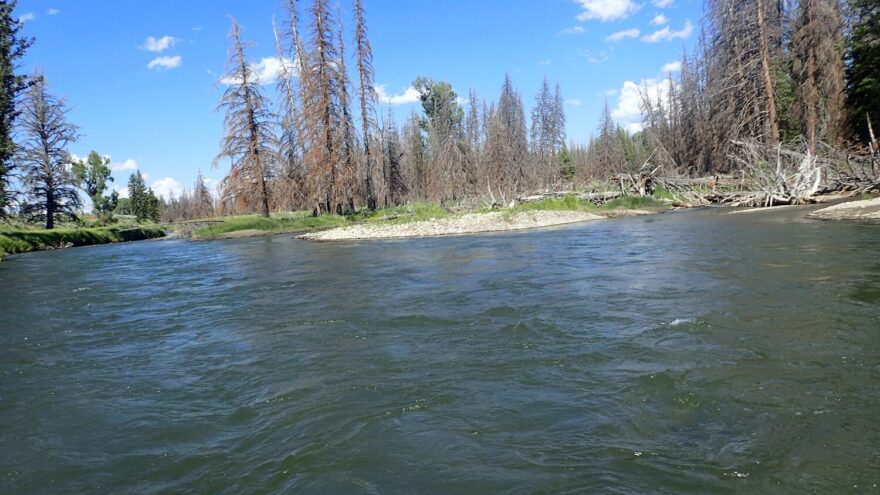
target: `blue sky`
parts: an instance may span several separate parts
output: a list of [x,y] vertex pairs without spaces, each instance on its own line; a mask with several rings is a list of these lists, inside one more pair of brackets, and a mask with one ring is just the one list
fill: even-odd
[[[212,168],[222,132],[222,114],[214,111],[223,87],[218,84],[225,62],[230,14],[243,26],[243,37],[256,43],[249,55],[269,79],[275,64],[271,21],[280,15],[280,0],[222,0],[200,1],[162,0],[19,0],[17,14],[24,23],[24,33],[37,39],[22,63],[22,71],[42,67],[53,93],[64,97],[70,106],[69,120],[79,126],[83,137],[70,151],[84,157],[91,149],[112,157],[116,186],[124,190],[129,173],[139,168],[156,191],[166,196],[191,186],[199,169],[213,181],[224,177],[226,164]],[[698,37],[702,5],[699,0],[454,0],[419,2],[408,0],[365,0],[368,27],[373,48],[376,84],[380,86],[384,107],[392,107],[400,123],[411,111],[420,109],[407,89],[418,75],[448,81],[465,98],[471,87],[485,100],[497,100],[505,72],[510,74],[529,111],[543,77],[560,84],[566,101],[569,141],[586,142],[596,126],[606,98],[616,120],[633,131],[639,127],[635,84],[659,85]],[[351,32],[349,0],[340,0],[346,31]]]

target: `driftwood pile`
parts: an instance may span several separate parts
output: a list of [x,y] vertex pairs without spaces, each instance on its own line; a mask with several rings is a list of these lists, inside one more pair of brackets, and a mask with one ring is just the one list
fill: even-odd
[[[659,186],[681,199],[676,201],[665,201],[675,206],[697,206],[718,205],[752,207],[764,207],[816,203],[822,195],[837,194],[857,195],[864,193],[880,193],[880,148],[874,139],[868,148],[869,153],[854,153],[844,154],[830,151],[822,154],[802,153],[779,146],[768,146],[753,142],[732,142],[731,159],[739,165],[740,171],[735,175],[717,175],[713,177],[694,178],[657,176],[660,169],[646,162],[637,173],[622,173],[612,177],[609,189],[617,190],[574,194],[577,198],[599,204],[624,196],[652,196]],[[517,198],[517,202],[523,203],[550,198],[560,198],[573,193],[562,191],[531,194]]]

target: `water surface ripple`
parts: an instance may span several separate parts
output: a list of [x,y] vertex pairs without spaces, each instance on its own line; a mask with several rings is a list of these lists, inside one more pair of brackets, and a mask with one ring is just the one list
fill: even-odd
[[146,242],[13,256],[0,264],[0,492],[5,493],[572,493],[830,493],[876,491],[880,476],[880,226],[806,221],[793,211],[733,216],[704,210],[586,224],[535,232],[380,242],[308,243],[285,236],[212,242]]

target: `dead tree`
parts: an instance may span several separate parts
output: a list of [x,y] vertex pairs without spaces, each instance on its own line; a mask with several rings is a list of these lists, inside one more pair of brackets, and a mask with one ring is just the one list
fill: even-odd
[[76,213],[82,205],[76,186],[76,180],[70,169],[71,158],[67,148],[78,139],[78,128],[66,120],[67,109],[63,99],[57,99],[49,94],[43,74],[36,71],[32,78],[32,86],[28,89],[19,117],[18,130],[21,140],[15,157],[22,175],[21,179],[25,187],[26,199],[21,211],[31,220],[44,219],[47,230],[54,228],[56,216],[63,215],[76,219]]
[[250,45],[241,41],[240,28],[235,19],[231,18],[232,25],[229,34],[231,42],[227,64],[227,75],[220,81],[227,86],[217,108],[225,111],[224,127],[225,133],[221,142],[221,149],[215,160],[215,165],[223,158],[228,158],[232,161],[230,174],[221,183],[224,198],[253,211],[258,209],[267,218],[270,214],[267,181],[267,173],[275,152],[273,145],[275,140],[272,130],[273,117],[267,101],[260,91],[258,75],[252,65],[248,63],[245,54],[245,47]]
[[375,127],[374,108],[376,95],[373,84],[374,74],[372,63],[372,50],[367,34],[364,9],[362,0],[354,0],[354,10],[356,25],[355,34],[359,90],[359,94],[365,165],[364,170],[364,185],[367,207],[374,210],[377,206],[377,202],[373,179],[376,159],[370,145],[371,137],[370,131]]

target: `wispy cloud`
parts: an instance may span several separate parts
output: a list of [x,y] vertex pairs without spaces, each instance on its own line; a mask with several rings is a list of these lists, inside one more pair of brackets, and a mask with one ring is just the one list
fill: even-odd
[[670,20],[664,15],[662,14],[658,14],[649,22],[653,25],[662,25],[666,24]]
[[60,13],[60,10],[59,10],[55,8],[49,8],[47,11],[47,15],[52,16],[56,15]]
[[580,21],[593,20],[599,20],[604,22],[627,18],[640,9],[640,5],[631,0],[574,0],[582,7],[583,11],[575,17]]
[[641,33],[639,29],[635,28],[625,30],[616,32],[606,37],[606,42],[618,42],[628,38],[638,38]]
[[22,15],[18,18],[18,22],[22,24],[36,19],[36,14],[30,12]]
[[538,62],[538,65],[545,66],[546,66],[550,65],[552,61],[549,59],[545,59],[547,60],[542,60]]
[[581,26],[575,26],[564,29],[557,33],[557,37],[558,36],[579,35],[585,33],[585,29]]
[[672,5],[674,0],[651,0],[651,2],[655,7],[660,8],[664,8],[668,7]]
[[677,31],[671,30],[669,26],[667,26],[660,30],[656,31],[652,34],[643,36],[641,40],[648,43],[654,43],[662,41],[671,41],[675,39],[687,39],[693,31],[693,24],[687,19],[683,28]]
[[175,197],[179,197],[183,191],[183,187],[178,181],[171,177],[166,177],[156,181],[150,186],[157,196],[161,196],[166,200],[170,200]]
[[682,65],[680,61],[674,61],[666,64],[661,67],[661,72],[665,74],[673,72],[679,72]]
[[593,64],[601,64],[609,59],[609,54],[604,52],[602,53],[596,54],[586,48],[585,50],[580,50],[580,54],[586,59],[588,63]]
[[139,47],[140,49],[156,53],[160,53],[169,48],[173,47],[180,40],[174,37],[166,35],[160,38],[156,38],[152,36],[147,37],[143,44]]
[[[264,57],[258,62],[249,66],[250,73],[248,77],[255,77],[260,85],[275,84],[283,74],[285,70],[290,71],[296,78],[297,72],[295,69],[296,63],[289,59],[281,57]],[[225,85],[235,84],[239,83],[238,78],[232,77],[223,77],[220,82]]]
[[581,100],[577,99],[568,99],[564,101],[566,105],[578,107],[582,106],[582,104]]
[[392,105],[399,105],[416,103],[420,101],[420,94],[414,87],[410,86],[401,94],[388,94],[385,85],[376,85],[375,88],[378,98],[380,102]]
[[176,68],[180,66],[182,61],[182,56],[160,56],[152,60],[148,63],[147,68],[159,71],[172,69]]
[[138,169],[139,165],[135,159],[130,158],[122,162],[111,163],[110,168],[113,171],[121,171],[134,170]]

